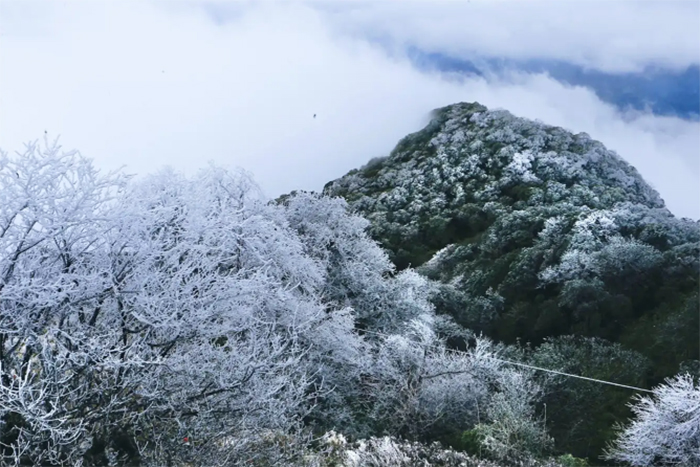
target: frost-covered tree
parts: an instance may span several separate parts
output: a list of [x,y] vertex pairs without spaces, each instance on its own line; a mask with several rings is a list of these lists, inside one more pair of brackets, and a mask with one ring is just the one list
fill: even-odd
[[[366,221],[350,213],[342,200],[298,193],[283,204],[268,203],[247,174],[211,167],[190,178],[167,170],[134,183],[119,174],[102,175],[77,153],[62,153],[57,145],[32,145],[18,157],[1,156],[0,167],[0,437],[3,462],[99,465],[140,462],[150,466],[189,462],[236,465],[251,461],[284,463],[298,455],[306,441],[305,422],[314,428],[343,427],[359,435],[378,428],[380,411],[399,410],[394,426],[406,428],[405,433],[424,434],[421,423],[473,424],[474,398],[485,397],[489,372],[474,373],[474,368],[491,367],[473,356],[463,360],[447,353],[438,337],[457,332],[449,320],[433,316],[430,281],[410,270],[397,273],[380,247],[365,234]],[[409,355],[418,342],[431,344],[418,368],[408,365]],[[418,385],[400,386],[416,375],[424,381]],[[391,393],[372,392],[381,386]],[[408,403],[399,398],[413,393]]]
[[131,394],[141,381],[141,368],[150,363],[147,358],[126,358],[132,347],[124,340],[112,302],[113,285],[108,252],[114,217],[115,197],[124,187],[125,177],[99,174],[88,161],[75,152],[62,153],[56,142],[45,141],[44,147],[36,143],[27,145],[24,152],[12,158],[5,154],[0,155],[0,440],[3,456],[19,460],[28,458],[35,462],[61,462],[83,453],[93,424],[100,421],[130,418],[123,410],[131,401]]
[[504,349],[481,337],[474,339],[472,348],[465,352],[450,352],[437,337],[430,322],[415,321],[411,331],[404,334],[387,337],[378,352],[375,365],[370,417],[376,421],[379,431],[388,434],[427,440],[442,436],[453,436],[476,427],[483,447],[498,458],[522,459],[541,454],[552,444],[543,424],[536,414],[536,405],[541,395],[540,388],[529,373],[510,367],[501,357]]
[[142,387],[140,396],[150,403],[142,431],[159,433],[160,439],[135,439],[156,465],[177,454],[186,458],[243,460],[244,453],[249,452],[271,432],[289,433],[303,414],[311,375],[300,361],[310,349],[312,335],[327,335],[331,327],[342,336],[342,323],[338,329],[334,320],[342,315],[327,316],[316,295],[323,281],[318,265],[304,254],[301,242],[286,225],[281,210],[264,202],[247,175],[210,168],[191,180],[167,172],[133,187],[124,199],[122,239],[132,241],[125,251],[131,267],[124,289],[136,292],[123,295],[124,308],[141,327],[149,348],[166,363],[153,368],[152,384]]
[[430,321],[415,320],[407,332],[388,336],[383,339],[378,347],[370,382],[370,417],[381,432],[412,437],[425,435],[440,425],[455,429],[467,429],[478,422],[478,404],[483,404],[488,394],[488,384],[497,371],[498,363],[493,360],[489,342],[485,340],[477,340],[477,347],[466,356],[448,352],[438,338]]
[[293,194],[285,199],[286,214],[290,224],[298,233],[308,254],[318,259],[325,268],[325,280],[323,292],[323,301],[336,308],[351,307],[358,326],[376,331],[391,332],[402,329],[413,319],[432,311],[432,306],[429,299],[434,290],[428,281],[409,270],[397,274],[385,251],[367,233],[369,221],[350,212],[346,200],[310,193],[301,192]]
[[634,466],[680,466],[687,467],[700,465],[700,387],[690,374],[684,374],[667,379],[665,383],[654,388],[652,396],[638,396],[630,406],[635,416],[629,425],[620,428],[619,436],[606,455],[608,459],[626,462]]
[[[409,328],[412,320],[432,315],[432,304],[428,301],[433,289],[429,281],[412,271],[403,271],[397,274],[385,251],[365,232],[368,225],[366,220],[350,212],[345,200],[303,192],[298,192],[284,198],[282,204],[286,218],[303,243],[305,252],[320,263],[324,275],[319,297],[330,314],[344,314],[349,322],[365,338],[343,339],[341,332],[329,336],[324,350],[310,353],[308,358],[317,369],[315,380],[325,395],[317,400],[314,410],[307,419],[319,427],[341,429],[350,434],[367,435],[372,429],[359,420],[369,397],[364,382],[372,371],[372,354],[381,340],[373,333],[402,332]],[[320,349],[320,337],[315,335],[316,347]]]
[[492,396],[486,408],[485,413],[488,421],[477,426],[476,431],[481,438],[481,445],[492,456],[498,459],[513,460],[537,456],[538,458],[551,447],[553,441],[547,433],[543,420],[538,417],[535,410],[535,405],[541,395],[541,390],[533,380],[531,375],[505,367],[499,372],[497,382],[497,391]]
[[190,179],[166,172],[127,187],[123,176],[100,176],[89,161],[74,153],[62,154],[57,146],[30,145],[17,159],[3,155],[0,164],[0,223],[0,440],[6,462],[103,464],[136,460],[161,465],[196,458],[206,463],[248,461],[252,452],[261,455],[277,434],[294,434],[317,391],[310,384],[319,368],[309,362],[340,349],[345,352],[357,340],[352,319],[347,311],[329,312],[321,300],[325,279],[322,265],[304,251],[303,243],[287,221],[282,208],[267,204],[247,175],[211,168]]

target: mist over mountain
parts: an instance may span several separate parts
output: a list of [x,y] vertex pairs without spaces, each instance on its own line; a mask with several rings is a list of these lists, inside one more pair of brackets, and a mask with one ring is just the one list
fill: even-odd
[[592,89],[600,99],[613,105],[621,111],[633,110],[640,111],[650,111],[656,115],[673,116],[696,121],[700,118],[700,66],[692,65],[680,70],[672,70],[659,67],[647,67],[644,71],[614,73],[591,69],[561,60],[549,59],[536,59],[520,60],[491,57],[483,57],[470,60],[452,56],[439,52],[427,52],[416,47],[408,47],[407,54],[415,65],[423,69],[451,73],[462,76],[492,76],[503,77],[510,73],[543,73],[558,81],[571,86],[580,86]]

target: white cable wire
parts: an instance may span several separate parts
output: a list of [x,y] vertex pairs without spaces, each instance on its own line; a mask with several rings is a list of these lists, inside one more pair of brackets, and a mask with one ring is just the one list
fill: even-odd
[[[537,367],[517,362],[501,359],[494,357],[486,357],[500,362],[513,365],[531,369],[579,379],[615,386],[642,392],[653,393],[653,391],[648,389],[602,380],[571,374],[549,369]],[[468,353],[460,350],[443,348],[432,345],[427,345],[426,347],[453,352],[459,354],[469,355]],[[390,335],[374,331],[363,330],[364,333],[377,335],[383,337],[392,337]]]

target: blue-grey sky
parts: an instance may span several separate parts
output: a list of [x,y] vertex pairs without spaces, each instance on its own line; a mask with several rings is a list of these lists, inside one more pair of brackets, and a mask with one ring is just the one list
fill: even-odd
[[495,0],[395,2],[350,0],[329,2],[73,1],[3,0],[0,4],[0,149],[13,151],[44,134],[59,135],[65,148],[76,148],[106,170],[125,165],[127,172],[146,173],[167,165],[190,173],[210,161],[251,170],[269,197],[296,189],[314,189],[377,156],[387,154],[402,136],[423,127],[430,109],[461,101],[475,101],[579,132],[584,130],[636,166],[677,215],[700,218],[700,124],[697,117],[700,56],[700,1],[515,1]]

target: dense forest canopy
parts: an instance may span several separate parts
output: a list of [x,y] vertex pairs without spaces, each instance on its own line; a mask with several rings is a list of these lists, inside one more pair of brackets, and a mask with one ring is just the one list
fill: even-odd
[[[565,467],[621,461],[634,465],[696,465],[700,427],[698,335],[699,223],[671,216],[658,196],[627,163],[592,139],[473,104],[460,104],[437,110],[427,128],[402,140],[389,158],[374,161],[327,186],[324,194],[297,192],[269,202],[248,174],[210,166],[191,178],[168,170],[136,180],[119,173],[103,174],[77,152],[63,152],[56,142],[33,143],[13,157],[0,153],[0,462],[4,465],[290,465],[307,466],[412,465]],[[634,399],[635,389],[655,386]],[[648,437],[659,426],[664,435]],[[606,386],[607,380],[631,387]]]

